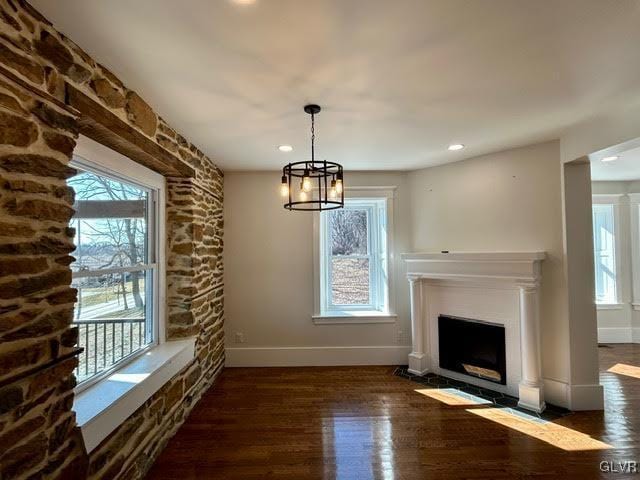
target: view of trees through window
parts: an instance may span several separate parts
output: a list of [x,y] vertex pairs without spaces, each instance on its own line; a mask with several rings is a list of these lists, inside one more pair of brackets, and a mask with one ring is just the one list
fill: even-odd
[[78,291],[78,300],[75,307],[74,320],[79,325],[79,344],[84,349],[77,372],[78,379],[82,381],[108,368],[152,341],[152,329],[146,320],[148,316],[148,301],[151,295],[151,270],[148,266],[148,233],[149,192],[141,188],[81,169],[78,175],[69,180],[69,184],[75,191],[76,212],[71,225],[76,229],[75,240],[76,249],[74,253],[76,260],[72,265],[73,285]]
[[604,304],[612,304],[617,302],[616,295],[616,270],[615,247],[614,212],[613,205],[603,204],[595,204],[593,207],[593,230],[596,302]]
[[362,209],[342,209],[331,211],[329,220],[331,248],[331,299],[333,304],[340,305],[366,305],[370,303],[370,264],[368,238],[368,218],[367,211]]

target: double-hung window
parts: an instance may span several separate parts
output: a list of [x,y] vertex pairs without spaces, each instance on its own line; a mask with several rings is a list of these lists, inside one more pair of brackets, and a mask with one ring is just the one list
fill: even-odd
[[114,156],[108,159],[112,168],[106,168],[99,159],[75,155],[72,164],[79,173],[68,182],[75,192],[75,214],[70,223],[75,230],[75,261],[72,265],[72,286],[77,289],[77,300],[74,311],[74,322],[79,332],[78,344],[83,350],[75,373],[80,385],[88,385],[127,362],[158,342],[159,295],[158,260],[158,224],[159,220],[158,199],[164,185],[162,177],[152,172],[150,181],[139,174],[141,167],[114,152]]
[[347,198],[343,209],[332,210],[320,213],[320,313],[324,315],[354,315],[368,312],[377,313],[387,313],[389,308],[387,236],[387,198]]
[[593,238],[594,250],[596,303],[601,304],[613,304],[617,303],[616,282],[615,220],[614,209],[614,205],[608,204],[593,204]]

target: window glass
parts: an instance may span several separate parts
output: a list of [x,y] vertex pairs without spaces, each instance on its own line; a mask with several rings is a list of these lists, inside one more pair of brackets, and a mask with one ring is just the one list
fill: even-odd
[[616,295],[616,272],[615,249],[614,210],[613,205],[597,204],[593,206],[593,231],[595,278],[596,302],[607,304],[617,302]]
[[368,258],[361,259],[357,258],[345,258],[333,257],[332,262],[331,293],[332,303],[338,305],[368,305],[370,302],[370,267]]
[[367,211],[359,209],[343,209],[339,210],[331,211],[330,215],[332,255],[348,255],[361,254],[365,255],[369,252],[367,247],[368,239]]
[[321,213],[321,277],[321,295],[322,301],[321,310],[328,312],[364,310],[384,311],[386,307],[387,288],[386,275],[386,201],[382,199],[345,199],[345,208]]
[[74,312],[74,322],[79,328],[79,346],[85,350],[80,356],[76,376],[79,382],[83,382],[111,368],[154,342],[153,306],[154,302],[153,278],[155,267],[151,235],[155,215],[151,199],[152,191],[145,188],[76,166],[80,172],[68,182],[75,192],[75,214],[70,225],[75,228],[76,261],[72,264],[73,286],[79,292]]

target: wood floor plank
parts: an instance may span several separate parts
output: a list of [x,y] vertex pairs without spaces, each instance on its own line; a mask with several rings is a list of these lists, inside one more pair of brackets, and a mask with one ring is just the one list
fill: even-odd
[[558,479],[620,478],[640,476],[600,472],[600,461],[640,461],[640,345],[627,344],[600,348],[601,381],[605,388],[605,412],[575,412],[550,423],[526,417],[521,418],[487,405],[452,405],[416,392],[424,386],[393,375],[394,367],[266,368],[226,369],[216,384],[204,397],[158,459],[148,476],[151,480],[181,479],[383,479],[500,479],[515,478]]

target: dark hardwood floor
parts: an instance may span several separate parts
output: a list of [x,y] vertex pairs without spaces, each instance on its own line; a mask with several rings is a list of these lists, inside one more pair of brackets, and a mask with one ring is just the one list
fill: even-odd
[[159,458],[149,474],[149,479],[359,479],[395,479],[602,478],[640,478],[640,474],[600,473],[600,461],[637,461],[640,468],[640,345],[615,345],[600,348],[601,379],[606,391],[606,412],[575,412],[550,423],[486,405],[465,404],[464,400],[448,397],[443,391],[434,398],[417,391],[425,387],[394,375],[392,367],[226,369],[214,387],[205,396]]

